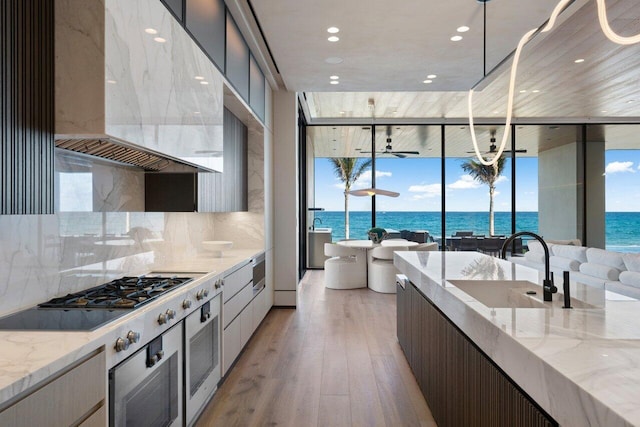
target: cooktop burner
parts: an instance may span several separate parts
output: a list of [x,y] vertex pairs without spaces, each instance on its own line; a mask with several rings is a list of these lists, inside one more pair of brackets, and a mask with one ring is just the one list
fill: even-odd
[[136,308],[173,289],[189,282],[193,278],[185,277],[163,277],[142,276],[138,277],[124,277],[93,288],[52,299],[45,303],[39,304],[39,308],[73,308],[96,309],[131,309]]

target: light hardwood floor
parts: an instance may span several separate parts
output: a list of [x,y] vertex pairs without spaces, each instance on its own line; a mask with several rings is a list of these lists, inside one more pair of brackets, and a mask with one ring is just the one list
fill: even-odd
[[198,426],[405,426],[432,426],[436,425],[397,341],[396,334],[396,305],[395,294],[380,294],[367,289],[347,290],[330,290],[323,286],[323,270],[308,271],[300,284],[297,309],[272,309],[249,342],[246,348],[198,422]]

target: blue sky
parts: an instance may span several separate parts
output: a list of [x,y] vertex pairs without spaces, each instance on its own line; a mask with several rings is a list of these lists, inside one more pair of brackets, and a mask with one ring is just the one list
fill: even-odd
[[[401,193],[398,198],[378,196],[376,202],[378,211],[439,211],[441,193],[441,164],[439,158],[410,158],[377,159],[376,187]],[[606,154],[606,197],[607,211],[640,211],[640,150],[608,150]],[[445,160],[446,205],[447,211],[488,211],[489,204],[488,187],[475,182],[459,167],[464,160],[451,158]],[[315,165],[316,176],[315,195],[315,206],[331,211],[344,211],[343,187],[335,176],[328,158],[317,158]],[[522,158],[517,160],[517,198],[516,202],[518,211],[537,211],[538,175],[538,158]],[[496,187],[497,192],[494,202],[496,211],[511,211],[511,165],[508,159],[505,170]],[[370,197],[349,196],[350,211],[370,211]],[[354,185],[353,189],[371,187],[371,173],[368,172]]]

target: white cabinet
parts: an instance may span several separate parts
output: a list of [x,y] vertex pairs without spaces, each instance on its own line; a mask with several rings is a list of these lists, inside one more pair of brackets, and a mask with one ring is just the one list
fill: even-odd
[[0,426],[12,426],[16,427],[77,425],[98,426],[106,425],[105,403],[106,381],[106,364],[104,352],[100,352],[87,359],[64,370],[59,374],[52,376],[51,380],[42,385],[37,386],[33,391],[17,402],[0,412]]
[[254,295],[252,277],[252,265],[248,264],[225,276],[223,294],[223,323],[224,327],[223,336],[223,375],[225,375],[268,312],[271,306],[271,301],[268,297],[267,287],[263,289],[258,293]]

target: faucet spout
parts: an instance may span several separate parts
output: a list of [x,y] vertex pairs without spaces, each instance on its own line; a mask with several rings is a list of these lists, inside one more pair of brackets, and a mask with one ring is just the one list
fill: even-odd
[[321,218],[314,218],[312,226],[312,230],[315,230],[315,227],[316,221],[319,221],[321,225],[322,223],[322,222]]
[[545,276],[543,283],[543,297],[544,301],[552,301],[552,294],[557,292],[557,288],[554,284],[553,276],[550,270],[550,255],[548,246],[540,236],[532,232],[527,231],[523,231],[514,234],[507,238],[502,247],[501,252],[501,258],[506,260],[506,254],[508,246],[518,237],[523,236],[528,236],[533,238],[540,242],[543,248],[544,252]]

